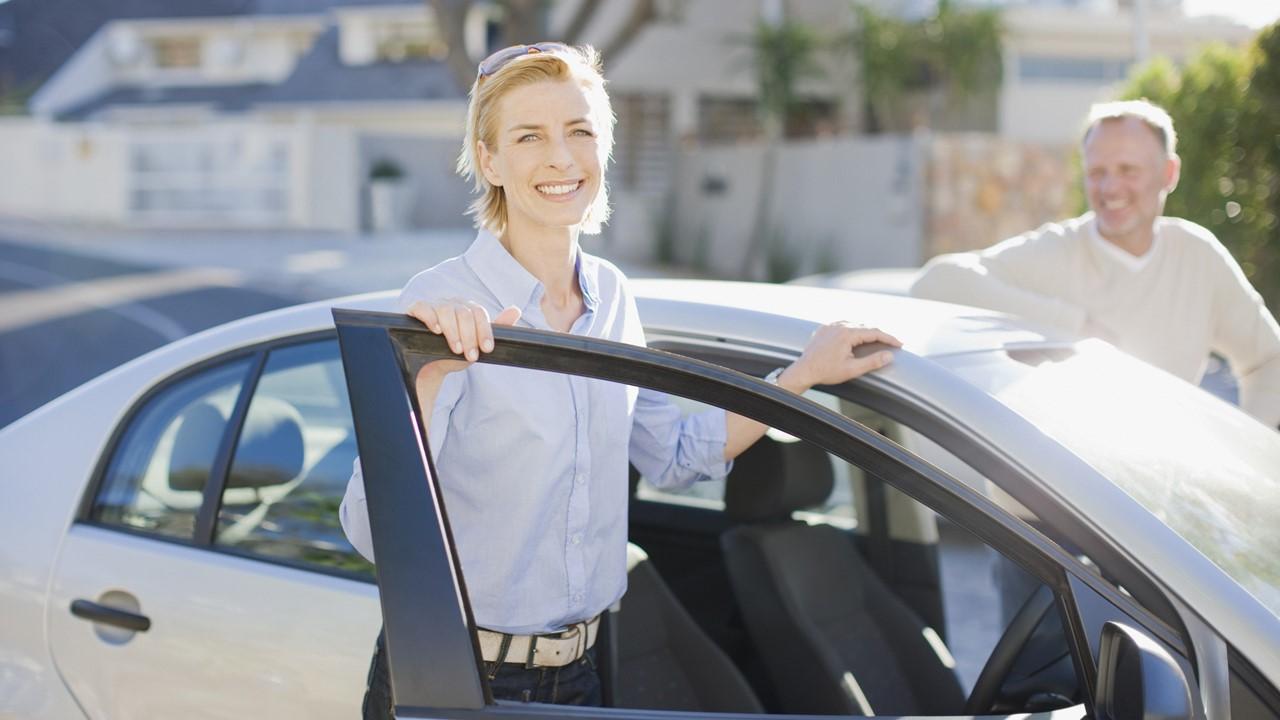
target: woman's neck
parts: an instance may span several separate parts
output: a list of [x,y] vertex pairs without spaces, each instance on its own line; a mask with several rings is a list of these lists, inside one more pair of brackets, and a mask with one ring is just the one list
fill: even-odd
[[560,306],[565,306],[581,294],[576,274],[576,259],[578,232],[577,227],[534,228],[524,227],[514,228],[509,225],[499,240],[510,254],[543,285],[547,299]]

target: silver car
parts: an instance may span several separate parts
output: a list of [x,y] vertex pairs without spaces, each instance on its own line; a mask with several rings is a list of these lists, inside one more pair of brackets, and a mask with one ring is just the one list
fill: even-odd
[[[404,717],[691,717],[690,713],[922,715],[1280,718],[1280,437],[1228,404],[1097,342],[1055,337],[997,314],[917,300],[814,288],[685,281],[634,282],[650,349],[524,329],[499,329],[497,347],[484,361],[667,391],[686,410],[711,406],[749,415],[774,428],[722,481],[677,494],[655,490],[638,477],[630,490],[631,586],[597,648],[610,709],[574,709],[492,701],[477,653],[464,576],[406,378],[444,350],[442,341],[391,309],[393,296],[380,294],[284,309],[207,331],[133,361],[0,430],[5,479],[0,514],[0,717],[352,717],[358,710],[375,635],[385,626],[397,715]],[[796,357],[817,324],[840,319],[865,320],[905,341],[892,366],[847,384],[796,396],[756,379]],[[337,526],[336,510],[357,452],[363,459],[377,571],[355,554]]]

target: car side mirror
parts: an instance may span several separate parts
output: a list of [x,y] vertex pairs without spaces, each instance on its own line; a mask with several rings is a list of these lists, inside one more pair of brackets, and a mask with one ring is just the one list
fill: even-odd
[[1199,693],[1193,689],[1194,681],[1186,676],[1181,667],[1168,651],[1147,635],[1124,624],[1110,621],[1103,626],[1100,645],[1095,717],[1099,720],[1195,720],[1197,716],[1193,699]]

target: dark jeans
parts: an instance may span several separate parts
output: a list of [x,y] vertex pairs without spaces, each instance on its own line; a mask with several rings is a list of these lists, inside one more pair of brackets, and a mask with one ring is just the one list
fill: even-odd
[[[520,663],[485,663],[485,670],[494,699],[567,705],[601,706],[602,702],[602,688],[595,662],[595,649],[591,648],[581,659],[560,668],[526,668]],[[389,671],[386,655],[384,633],[380,631],[370,668],[362,710],[363,720],[390,720],[393,716]]]

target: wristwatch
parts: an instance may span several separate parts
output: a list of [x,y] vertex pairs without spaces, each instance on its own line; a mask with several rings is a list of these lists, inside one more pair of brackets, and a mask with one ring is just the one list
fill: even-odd
[[773,385],[778,386],[780,377],[786,369],[785,367],[779,367],[767,374],[763,379],[766,382]]

